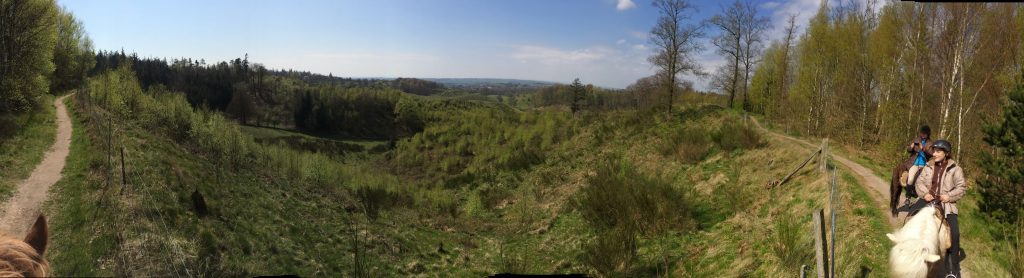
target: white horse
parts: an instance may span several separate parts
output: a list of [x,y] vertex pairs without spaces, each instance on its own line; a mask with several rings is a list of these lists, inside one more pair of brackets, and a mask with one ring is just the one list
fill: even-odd
[[940,260],[940,254],[944,255],[946,250],[950,248],[951,244],[948,224],[943,223],[941,212],[931,206],[927,206],[919,211],[916,215],[910,218],[902,228],[886,236],[895,243],[890,253],[889,261],[892,276],[903,278],[923,278],[927,276],[930,265]]

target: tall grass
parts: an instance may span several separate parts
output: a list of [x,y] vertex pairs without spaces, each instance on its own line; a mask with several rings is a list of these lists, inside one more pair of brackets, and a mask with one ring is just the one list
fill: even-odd
[[[1024,277],[1024,217],[1020,217],[1015,226],[1016,231],[1012,237],[1015,240],[1010,251],[1009,260],[1010,264],[1008,270],[1012,277],[1019,278]],[[1018,213],[1018,215],[1024,215],[1024,213]]]
[[775,220],[770,238],[769,244],[771,251],[780,262],[783,268],[792,273],[798,273],[800,266],[810,261],[813,255],[813,246],[811,241],[806,232],[809,228],[794,217],[780,217]]

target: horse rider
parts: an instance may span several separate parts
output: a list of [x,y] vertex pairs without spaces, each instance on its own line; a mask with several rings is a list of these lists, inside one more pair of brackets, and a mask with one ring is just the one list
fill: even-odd
[[[912,166],[908,169],[906,184],[903,186],[914,185],[921,169],[923,169],[931,157],[932,147],[933,142],[929,141],[931,133],[929,125],[922,125],[919,130],[918,137],[912,140],[912,142],[908,145],[907,152],[912,155],[913,162]],[[911,190],[907,190],[907,192],[912,192]]]
[[915,189],[918,196],[924,196],[917,202],[922,205],[933,204],[942,212],[945,218],[945,222],[949,224],[951,247],[947,250],[946,259],[949,277],[960,277],[960,262],[962,258],[959,242],[958,211],[956,204],[966,193],[966,186],[963,171],[952,158],[952,146],[947,140],[937,140],[931,146],[932,158],[925,165],[915,183]]

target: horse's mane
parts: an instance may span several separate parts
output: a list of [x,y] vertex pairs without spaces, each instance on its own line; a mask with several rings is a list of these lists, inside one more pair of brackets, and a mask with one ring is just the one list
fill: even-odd
[[0,277],[41,277],[50,276],[52,273],[46,260],[43,256],[46,248],[48,235],[47,227],[45,217],[40,215],[29,230],[28,234],[24,240],[16,239],[0,233]]
[[40,254],[28,244],[20,240],[7,237],[0,237],[0,277],[30,277],[28,276],[43,277],[47,276],[50,272],[49,266],[41,254]]

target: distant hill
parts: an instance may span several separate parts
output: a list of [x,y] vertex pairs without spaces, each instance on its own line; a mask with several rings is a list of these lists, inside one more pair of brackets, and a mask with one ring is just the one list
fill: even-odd
[[425,80],[436,82],[450,88],[490,95],[511,95],[530,92],[540,88],[558,84],[554,82],[529,80],[490,78],[422,78]]

